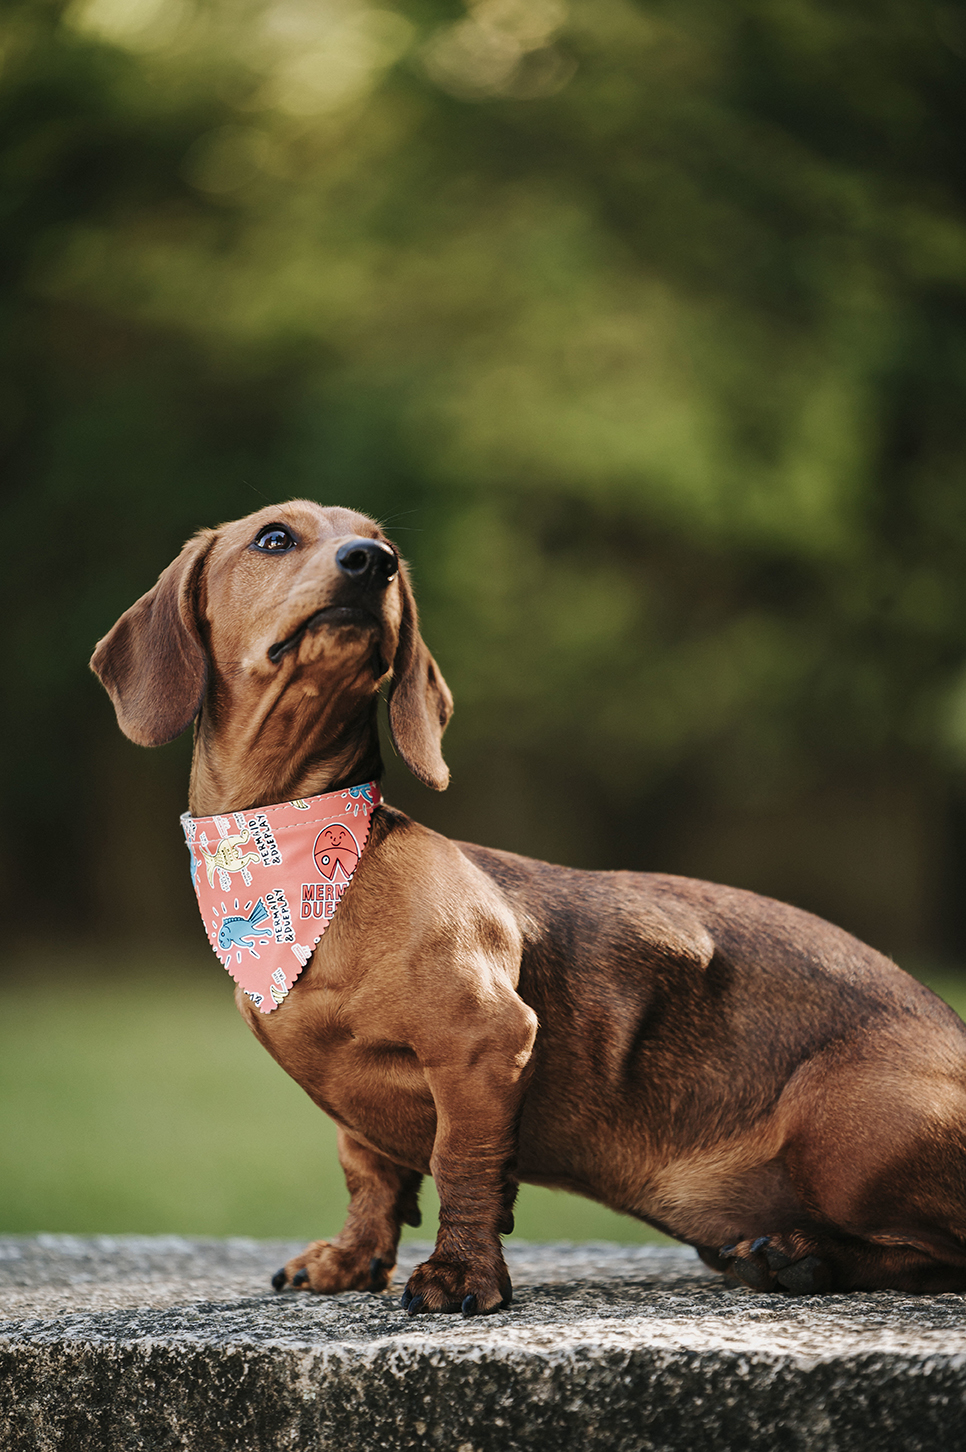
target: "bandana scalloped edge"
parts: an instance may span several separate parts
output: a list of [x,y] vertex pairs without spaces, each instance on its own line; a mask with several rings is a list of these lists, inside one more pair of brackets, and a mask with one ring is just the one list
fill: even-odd
[[369,836],[373,811],[381,799],[377,782],[279,804],[203,817],[182,814],[181,821],[190,855],[191,877],[209,943],[221,963],[261,1013],[272,1013],[284,1000],[327,929],[357,866]]

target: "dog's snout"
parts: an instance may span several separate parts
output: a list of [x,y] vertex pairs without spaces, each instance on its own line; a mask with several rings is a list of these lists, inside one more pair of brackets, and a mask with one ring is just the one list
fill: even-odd
[[355,582],[385,588],[398,573],[398,559],[391,547],[379,541],[363,538],[356,538],[343,543],[336,552],[336,562],[341,572]]

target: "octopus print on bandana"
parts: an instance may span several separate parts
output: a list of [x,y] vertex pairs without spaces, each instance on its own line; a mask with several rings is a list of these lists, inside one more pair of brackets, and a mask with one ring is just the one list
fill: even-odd
[[209,941],[218,959],[259,1010],[268,1014],[281,1004],[324,934],[359,862],[369,834],[372,814],[381,799],[377,782],[275,805],[205,817],[182,816],[181,820],[190,855],[190,873]]

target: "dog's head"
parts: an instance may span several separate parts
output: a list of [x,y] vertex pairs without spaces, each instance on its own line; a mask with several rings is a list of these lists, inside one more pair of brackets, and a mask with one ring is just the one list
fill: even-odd
[[152,589],[127,610],[95,649],[90,665],[111,695],[122,731],[139,745],[158,746],[173,740],[202,712],[214,720],[236,706],[240,690],[253,711],[275,714],[282,701],[332,716],[370,699],[388,678],[390,727],[398,753],[421,782],[442,791],[449,782],[439,743],[452,711],[452,696],[419,633],[415,602],[405,566],[377,524],[359,513],[300,500],[268,508],[191,538]]

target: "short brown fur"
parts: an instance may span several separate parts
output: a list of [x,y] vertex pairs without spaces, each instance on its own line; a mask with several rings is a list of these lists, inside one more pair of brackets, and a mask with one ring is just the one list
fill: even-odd
[[[420,1177],[433,1174],[442,1204],[437,1245],[403,1293],[409,1311],[493,1310],[511,1294],[499,1236],[510,1230],[517,1180],[572,1189],[694,1244],[707,1262],[758,1289],[956,1291],[966,1290],[966,1028],[941,1001],[876,952],[816,917],[750,893],[662,874],[578,872],[443,838],[383,804],[352,884],[314,956],[279,1011],[261,1016],[239,990],[237,1005],[269,1053],[339,1125],[339,1152],[352,1199],[343,1231],[292,1260],[275,1281],[321,1292],[385,1288],[393,1272],[401,1223],[417,1224]],[[340,573],[335,551],[351,539],[386,541],[371,519],[297,500],[198,535],[98,645],[92,664],[113,697],[122,729],[141,744],[162,744],[197,716],[189,807],[196,816],[249,808],[357,784],[381,773],[376,713],[379,688],[388,687],[391,731],[400,754],[421,781],[441,790],[448,780],[439,745],[452,700],[421,635],[404,565],[392,579],[359,583]],[[287,527],[296,543],[273,558],[252,547],[268,524]],[[274,664],[270,648],[294,641]]]

